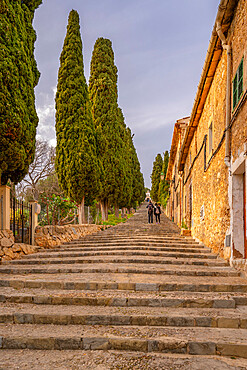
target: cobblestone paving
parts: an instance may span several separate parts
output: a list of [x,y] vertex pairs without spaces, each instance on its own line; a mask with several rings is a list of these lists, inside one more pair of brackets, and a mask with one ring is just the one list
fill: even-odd
[[191,369],[247,369],[247,281],[208,249],[191,238],[181,237],[178,227],[161,214],[161,224],[148,224],[145,204],[133,217],[125,223],[64,245],[0,265],[0,369]]

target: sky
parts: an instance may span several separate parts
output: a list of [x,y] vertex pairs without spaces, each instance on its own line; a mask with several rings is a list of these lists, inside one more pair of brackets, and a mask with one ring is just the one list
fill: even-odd
[[126,123],[131,129],[134,136],[134,141],[146,186],[150,188],[150,176],[156,155],[170,149],[174,123],[179,119],[190,115],[198,86],[217,11],[219,0],[43,0],[43,4],[35,12],[34,25],[37,35],[37,40],[35,44],[35,56],[41,76],[38,85],[35,90],[36,100],[36,107],[39,118],[38,137],[49,141],[51,145],[56,145],[55,124],[55,104],[54,99],[56,90],[59,61],[65,36],[69,12],[73,9],[79,12],[82,39],[85,77],[89,81],[91,55],[96,40],[100,37],[108,38],[112,41],[115,58],[115,63],[118,69],[118,102],[124,114]]

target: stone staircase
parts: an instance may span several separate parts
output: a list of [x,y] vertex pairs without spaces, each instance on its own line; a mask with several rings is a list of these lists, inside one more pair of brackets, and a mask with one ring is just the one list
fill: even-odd
[[[205,364],[205,360],[217,362],[217,366],[212,368],[247,368],[247,280],[240,277],[240,273],[229,267],[225,261],[212,254],[210,250],[192,239],[180,236],[178,228],[162,214],[161,224],[147,224],[145,205],[128,222],[87,237],[60,246],[52,250],[47,250],[0,265],[0,364],[4,364],[8,369],[8,360],[13,352],[18,366],[28,367],[39,354],[44,352],[47,363],[44,368],[63,368],[60,361],[67,357],[66,368],[105,369],[189,369],[188,363]],[[73,353],[73,361],[68,359],[69,353]],[[76,368],[75,358],[81,363]],[[204,369],[203,365],[192,369]],[[183,362],[176,368],[178,360]],[[58,366],[53,365],[56,358]]]

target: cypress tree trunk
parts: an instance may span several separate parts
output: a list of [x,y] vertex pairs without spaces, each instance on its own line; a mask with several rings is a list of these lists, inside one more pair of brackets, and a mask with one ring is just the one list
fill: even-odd
[[116,203],[114,207],[115,213],[115,217],[118,218],[119,218],[119,205],[117,204]]
[[104,203],[105,217],[106,222],[108,219],[108,199],[106,199],[108,198],[104,199]]
[[106,221],[105,213],[104,202],[105,201],[100,201],[100,206],[101,210],[102,220],[103,222]]
[[79,213],[78,218],[79,224],[82,225],[80,224],[85,224],[85,211],[84,209],[85,197],[83,197],[81,203],[78,208]]

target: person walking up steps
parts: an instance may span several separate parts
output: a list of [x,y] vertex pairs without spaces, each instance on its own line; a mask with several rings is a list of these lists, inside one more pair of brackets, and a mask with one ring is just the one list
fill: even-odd
[[155,214],[156,222],[156,223],[160,223],[160,219],[161,209],[159,204],[155,203],[154,214]]
[[148,208],[148,223],[153,223],[153,210],[154,208],[152,203],[151,200],[146,208]]

